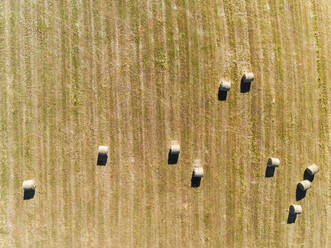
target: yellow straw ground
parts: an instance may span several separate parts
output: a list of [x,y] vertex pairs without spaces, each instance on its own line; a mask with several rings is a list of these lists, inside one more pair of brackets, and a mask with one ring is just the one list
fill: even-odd
[[[14,1],[5,0],[0,2],[0,247],[289,247],[330,247],[330,130],[331,14],[328,0],[271,1],[267,0],[176,0],[115,1],[95,0],[48,0]],[[313,163],[319,164],[320,170],[305,198],[299,202],[304,210],[293,225],[286,224],[289,204],[296,204],[295,193],[297,183],[302,180],[305,167]],[[190,188],[193,162],[200,158],[204,172],[200,188]],[[167,165],[168,148],[172,140],[179,140],[181,151],[177,165]],[[35,199],[23,201],[22,181],[34,178],[37,185]],[[253,71],[256,76],[249,93],[240,93],[240,77],[247,71]],[[232,82],[226,101],[218,101],[217,96],[220,78]],[[268,157],[280,158],[280,165],[271,179],[264,176]],[[107,167],[96,166],[98,145],[109,146]]]

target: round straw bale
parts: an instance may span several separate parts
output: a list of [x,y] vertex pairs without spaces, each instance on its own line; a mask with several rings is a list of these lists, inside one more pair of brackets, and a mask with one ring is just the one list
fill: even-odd
[[27,180],[23,182],[22,186],[23,190],[35,190],[36,186],[35,181],[33,180]]
[[193,176],[196,177],[203,177],[204,173],[203,168],[201,167],[195,167],[193,171]]
[[312,176],[319,172],[319,167],[315,164],[311,164],[313,165],[308,166],[306,170],[311,176]]
[[278,158],[274,158],[270,157],[268,160],[267,166],[270,167],[279,167],[280,163],[280,160]]
[[180,152],[180,146],[178,142],[179,141],[172,141],[170,147],[170,153],[173,155],[178,155]]
[[222,91],[229,91],[231,87],[231,82],[227,81],[221,80],[219,89]]
[[98,153],[104,154],[108,154],[108,146],[99,146],[98,149]]
[[251,72],[246,72],[245,74],[244,72],[243,79],[244,83],[249,83],[253,81],[254,79],[254,74]]
[[300,182],[299,181],[298,187],[303,191],[305,191],[311,188],[312,186],[310,181],[308,180],[304,180]]
[[290,214],[294,215],[296,214],[300,214],[302,213],[302,209],[301,205],[291,204],[289,210]]

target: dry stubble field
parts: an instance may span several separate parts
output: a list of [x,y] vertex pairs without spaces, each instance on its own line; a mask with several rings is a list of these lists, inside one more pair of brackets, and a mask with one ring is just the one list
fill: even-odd
[[[112,0],[61,0],[2,0],[0,7],[0,247],[278,247],[331,247],[330,124],[331,7],[329,0],[175,0]],[[295,224],[286,225],[288,205],[295,202],[295,190],[306,166],[315,161],[321,169],[305,199],[301,201],[303,212]],[[192,161],[198,157],[202,160],[205,172],[200,189],[190,188]],[[168,145],[172,139],[179,139],[182,150],[178,165],[167,165]],[[22,180],[31,178],[37,180],[37,192],[34,200],[22,201]],[[224,77],[234,82],[226,102],[217,101],[218,80]],[[240,78],[244,70],[254,71],[256,78],[249,93],[240,94]],[[107,167],[96,167],[96,151],[99,144],[110,145],[110,156]],[[264,178],[266,159],[271,155],[281,158],[281,164],[273,178]]]

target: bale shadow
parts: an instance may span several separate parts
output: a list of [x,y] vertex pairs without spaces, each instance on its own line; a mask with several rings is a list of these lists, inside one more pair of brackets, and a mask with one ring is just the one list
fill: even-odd
[[26,200],[33,199],[35,194],[35,190],[33,189],[26,189],[25,188],[24,193],[23,199]]
[[251,82],[247,83],[245,83],[244,78],[245,77],[242,77],[240,87],[240,92],[242,93],[246,93],[250,91],[251,87]]
[[312,175],[308,172],[307,168],[304,173],[303,179],[306,180],[310,180],[308,181],[313,182],[314,178],[314,175]]
[[191,182],[191,186],[192,188],[196,188],[200,186],[201,182],[201,177],[194,177],[194,173],[192,172]]
[[265,176],[266,178],[273,177],[274,176],[275,168],[276,167],[272,167],[266,166]]
[[173,154],[171,154],[171,150],[169,150],[168,155],[168,164],[177,164],[179,155]]
[[223,91],[219,89],[218,94],[218,100],[221,101],[226,101],[227,97],[227,93],[229,93],[227,91]]
[[299,186],[299,185],[298,183],[296,190],[296,201],[299,201],[303,199],[306,195],[306,191],[302,190]]
[[98,154],[97,163],[98,166],[105,166],[107,162],[108,156],[107,154]]
[[287,224],[292,224],[296,222],[297,214],[293,214],[289,213],[288,215]]

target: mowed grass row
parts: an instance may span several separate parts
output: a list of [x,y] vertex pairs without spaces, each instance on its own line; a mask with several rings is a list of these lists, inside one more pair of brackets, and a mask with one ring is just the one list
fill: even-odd
[[[40,0],[27,2],[4,1],[0,3],[0,176],[0,241],[6,247],[96,247],[329,247],[327,213],[330,153],[329,85],[327,79],[330,69],[330,36],[327,27],[330,22],[330,11],[327,7],[327,1],[299,1],[295,2],[258,0],[242,1],[155,1],[52,1]],[[296,183],[301,180],[305,167],[314,162],[322,168],[302,204],[303,212],[295,225],[286,225],[288,205],[295,202]],[[205,173],[200,189],[191,189],[190,184],[193,159],[202,159]],[[180,141],[182,151],[177,166],[167,165],[168,145],[173,138]],[[35,199],[23,202],[21,186],[24,179],[34,178],[37,182],[37,193]],[[240,79],[245,70],[254,71],[256,78],[249,93],[240,94]],[[270,155],[281,158],[281,166],[276,170],[274,178],[264,178],[266,160]],[[97,145],[110,145],[108,165],[104,168],[96,167]],[[232,81],[232,86],[225,103],[217,100],[218,82],[222,78]]]

